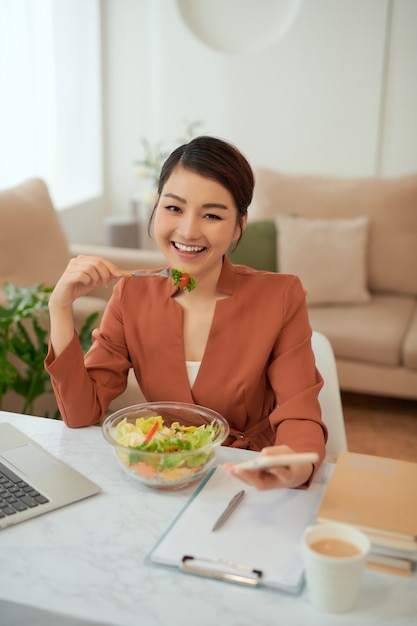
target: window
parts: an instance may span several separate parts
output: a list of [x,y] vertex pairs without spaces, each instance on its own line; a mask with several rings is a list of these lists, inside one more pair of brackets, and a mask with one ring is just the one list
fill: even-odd
[[101,103],[100,30],[100,11],[99,0],[0,0],[0,189],[19,183],[26,178],[36,176],[43,178],[47,183],[56,206],[62,208],[85,201],[102,193],[102,126]]

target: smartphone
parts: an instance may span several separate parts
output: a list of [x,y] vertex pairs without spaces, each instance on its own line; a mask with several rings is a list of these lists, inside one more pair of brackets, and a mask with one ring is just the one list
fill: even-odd
[[319,457],[317,453],[312,452],[310,453],[297,453],[274,455],[259,455],[252,460],[236,464],[235,467],[250,470],[274,467],[279,466],[289,466],[304,463],[313,463],[318,461]]

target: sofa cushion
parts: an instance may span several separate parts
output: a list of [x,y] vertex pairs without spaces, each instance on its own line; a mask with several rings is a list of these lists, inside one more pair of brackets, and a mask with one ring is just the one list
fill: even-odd
[[365,303],[371,298],[367,286],[367,266],[366,262],[368,218],[362,217],[351,219],[311,219],[293,216],[276,216],[278,244],[278,264],[280,272],[298,275],[306,291],[307,303],[311,305],[338,303]]
[[278,214],[294,214],[306,217],[325,218],[349,218],[367,215],[370,219],[368,265],[368,285],[371,291],[401,293],[417,295],[417,174],[393,179],[363,178],[341,179],[316,176],[289,175],[266,169],[256,169],[255,174],[255,185],[253,201],[250,211],[251,219],[272,219]]
[[329,338],[337,358],[348,359],[388,366],[397,366],[402,365],[402,342],[409,328],[415,309],[415,299],[410,296],[375,295],[367,304],[353,305],[323,306],[309,307],[309,316],[311,325],[314,330],[321,332]]
[[404,340],[402,350],[402,356],[404,365],[408,368],[412,369],[417,370],[417,302],[414,308],[414,312],[408,328],[407,333]]
[[41,179],[31,179],[15,187],[0,192],[0,287],[6,282],[18,285],[26,286],[40,282],[53,287],[64,270],[70,258],[69,246],[45,184]]
[[247,265],[255,269],[277,272],[276,228],[274,220],[256,221],[248,222],[246,228],[238,245],[234,250],[235,244],[231,245],[228,256],[233,263]]

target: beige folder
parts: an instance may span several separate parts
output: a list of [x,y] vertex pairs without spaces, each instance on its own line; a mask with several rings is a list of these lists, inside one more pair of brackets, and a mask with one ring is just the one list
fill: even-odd
[[410,462],[348,452],[342,452],[339,457],[318,512],[317,522],[342,522],[351,524],[366,532],[374,544],[417,553],[417,463]]

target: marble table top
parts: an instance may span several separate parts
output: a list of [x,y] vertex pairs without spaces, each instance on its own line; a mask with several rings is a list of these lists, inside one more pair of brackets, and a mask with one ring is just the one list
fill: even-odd
[[[321,613],[309,604],[307,589],[296,597],[260,588],[253,589],[145,565],[145,557],[193,493],[195,485],[175,492],[160,492],[146,488],[125,474],[116,461],[99,427],[70,430],[60,421],[0,412],[0,421],[9,421],[46,448],[100,485],[102,494],[0,531],[0,622],[3,626],[36,625],[49,626],[103,625],[122,626],[214,626],[267,626],[275,624],[321,626],[384,624],[406,625],[417,624],[417,575],[405,577],[366,570],[359,604],[351,613],[338,615]],[[221,447],[218,461],[242,459],[253,453]]]

